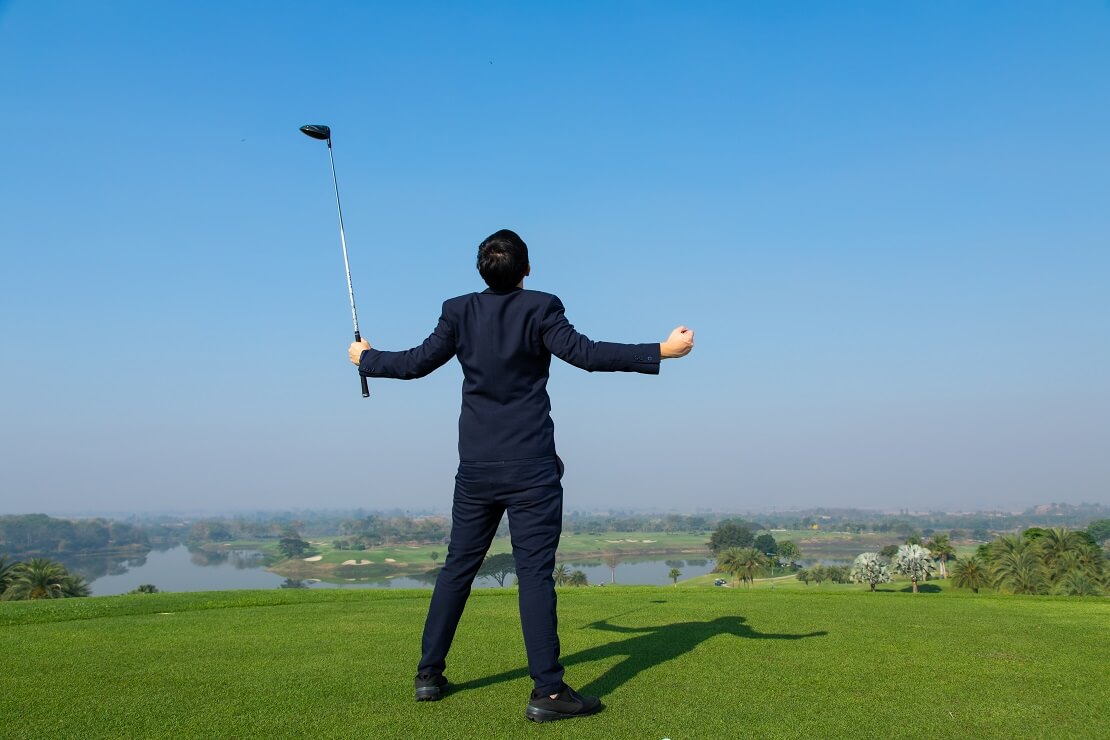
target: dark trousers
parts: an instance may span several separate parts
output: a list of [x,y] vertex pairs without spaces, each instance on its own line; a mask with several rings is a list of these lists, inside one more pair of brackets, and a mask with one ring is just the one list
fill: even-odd
[[423,634],[419,674],[442,674],[445,669],[445,662],[476,573],[481,565],[503,514],[507,511],[517,578],[520,616],[529,669],[537,692],[550,694],[562,690],[564,668],[559,662],[560,646],[557,630],[556,598],[553,574],[562,521],[561,462],[555,457],[528,460],[493,463],[461,463],[456,479],[452,512],[452,530],[446,560],[436,582]]

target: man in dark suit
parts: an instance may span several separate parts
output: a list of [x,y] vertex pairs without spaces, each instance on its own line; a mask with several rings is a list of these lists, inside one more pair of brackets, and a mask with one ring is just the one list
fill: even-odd
[[349,355],[363,376],[408,379],[423,377],[457,356],[464,373],[459,433],[460,464],[455,484],[451,535],[447,556],[434,588],[422,640],[422,655],[415,683],[417,701],[439,700],[448,683],[444,675],[447,654],[475,578],[503,515],[507,511],[518,584],[521,623],[534,690],[525,715],[536,722],[591,714],[602,708],[599,699],[580,695],[563,682],[553,572],[562,523],[562,464],[556,454],[547,385],[552,355],[587,371],[623,371],[658,374],[660,359],[683,357],[692,350],[694,332],[680,325],[663,343],[625,344],[590,341],[567,321],[561,301],[555,295],[522,289],[524,278],[530,274],[527,246],[515,232],[502,229],[480,243],[477,268],[489,289],[445,301],[436,329],[422,344],[407,351],[387,352],[374,349],[365,341],[350,344]]

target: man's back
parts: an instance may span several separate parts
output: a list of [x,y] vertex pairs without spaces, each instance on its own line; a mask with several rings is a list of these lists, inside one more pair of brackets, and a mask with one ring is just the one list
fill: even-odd
[[456,355],[464,371],[462,406],[459,423],[459,451],[461,461],[478,462],[530,459],[555,455],[554,431],[547,388],[551,354],[585,370],[659,372],[659,343],[621,344],[592,341],[576,331],[566,318],[561,300],[548,293],[514,288],[467,294],[446,301],[437,327],[421,346],[405,352],[367,351],[360,362],[360,371],[371,377],[421,378]]
[[565,317],[562,303],[554,295],[522,289],[530,270],[527,247],[516,233],[503,229],[483,241],[478,250],[478,271],[490,289],[446,300],[434,332],[419,346],[403,352],[382,352],[359,340],[349,346],[348,355],[364,376],[409,379],[423,377],[456,356],[464,371],[459,449],[461,461],[455,478],[451,536],[444,565],[438,576],[426,619],[414,688],[416,701],[438,701],[447,689],[446,659],[474,580],[504,514],[508,514],[517,578],[522,631],[534,688],[524,713],[529,720],[543,722],[593,714],[602,708],[599,698],[581,695],[565,684],[561,666],[553,572],[563,520],[562,465],[556,456],[547,385],[552,354],[584,370],[658,373],[661,358],[685,356],[693,346],[693,332],[678,326],[665,342],[640,344],[595,343],[577,332]]

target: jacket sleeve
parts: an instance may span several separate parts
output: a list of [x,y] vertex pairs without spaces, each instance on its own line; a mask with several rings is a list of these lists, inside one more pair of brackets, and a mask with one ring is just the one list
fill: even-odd
[[364,351],[360,357],[359,370],[360,374],[367,377],[392,378],[405,380],[423,377],[442,366],[456,354],[455,334],[444,311],[431,335],[419,346],[403,351],[383,351],[372,349]]
[[658,343],[628,344],[594,341],[576,331],[566,318],[564,306],[558,298],[553,296],[551,302],[545,310],[541,326],[541,334],[544,345],[552,354],[566,362],[587,371],[620,371],[659,374],[660,355]]

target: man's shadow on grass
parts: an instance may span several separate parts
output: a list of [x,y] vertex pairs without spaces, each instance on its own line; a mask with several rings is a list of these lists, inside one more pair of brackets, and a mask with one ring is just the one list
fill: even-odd
[[[676,623],[650,627],[624,627],[611,624],[605,619],[585,626],[590,628],[621,634],[634,634],[638,636],[596,646],[562,658],[561,662],[567,667],[588,662],[623,656],[622,660],[593,681],[579,689],[582,694],[606,695],[632,679],[643,671],[676,658],[692,650],[705,641],[718,635],[732,635],[739,638],[754,639],[794,640],[828,635],[826,631],[797,634],[760,633],[744,623],[746,618],[739,616],[724,616],[710,621]],[[453,685],[456,691],[482,687],[529,676],[525,667]]]

